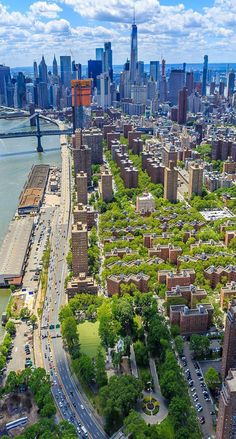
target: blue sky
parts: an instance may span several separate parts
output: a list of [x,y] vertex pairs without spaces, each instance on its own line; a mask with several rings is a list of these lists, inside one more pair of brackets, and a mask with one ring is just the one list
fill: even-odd
[[129,57],[130,47],[130,25],[135,4],[138,37],[139,59],[147,62],[151,59],[159,59],[163,56],[168,63],[189,62],[201,62],[205,53],[209,55],[209,62],[235,62],[236,32],[236,0],[41,0],[37,1],[27,0],[0,0],[0,62],[12,66],[24,66],[31,65],[34,59],[39,60],[43,53],[47,62],[50,66],[54,52],[58,58],[60,54],[72,54],[76,61],[86,65],[87,60],[94,58],[95,48],[103,46],[104,41],[111,41],[113,49],[113,59],[115,64],[121,64]]

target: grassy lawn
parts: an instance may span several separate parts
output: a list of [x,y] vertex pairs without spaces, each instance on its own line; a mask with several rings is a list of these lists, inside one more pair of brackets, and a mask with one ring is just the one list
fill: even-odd
[[160,423],[157,427],[157,431],[160,435],[160,437],[162,437],[166,439],[174,439],[174,431],[173,426],[171,423],[170,418],[171,417],[167,416],[164,421]]
[[98,348],[100,344],[100,338],[98,332],[99,322],[94,322],[96,323],[86,321],[85,322],[78,325],[78,329],[81,347],[81,351],[91,357],[95,357]]

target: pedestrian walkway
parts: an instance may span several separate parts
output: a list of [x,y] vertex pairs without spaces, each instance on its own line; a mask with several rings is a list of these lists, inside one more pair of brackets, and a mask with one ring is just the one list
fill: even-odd
[[159,403],[160,404],[159,411],[156,415],[147,415],[143,412],[141,408],[140,409],[140,413],[145,422],[152,425],[155,424],[160,423],[167,417],[168,413],[168,407],[166,399],[162,395],[160,387],[154,359],[150,357],[149,359],[149,363],[150,371],[152,376],[153,384],[154,391],[150,393],[151,392],[143,392],[143,396],[150,396],[156,399]]

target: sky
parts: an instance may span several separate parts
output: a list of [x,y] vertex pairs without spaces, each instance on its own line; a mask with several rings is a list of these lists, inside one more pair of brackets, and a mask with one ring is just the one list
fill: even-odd
[[70,55],[78,62],[86,64],[88,59],[95,59],[95,48],[103,46],[104,41],[111,41],[113,52],[113,64],[123,64],[129,56],[130,50],[130,28],[133,18],[133,12],[135,7],[136,23],[138,27],[138,59],[147,63],[151,60],[165,59],[167,63],[202,62],[205,54],[209,55],[209,62],[236,63],[236,0],[101,0],[44,0],[40,1],[24,0],[0,0],[0,63],[13,67],[18,66],[31,66],[34,60],[39,61],[44,53],[47,64],[51,66],[54,53],[58,59],[60,55]]

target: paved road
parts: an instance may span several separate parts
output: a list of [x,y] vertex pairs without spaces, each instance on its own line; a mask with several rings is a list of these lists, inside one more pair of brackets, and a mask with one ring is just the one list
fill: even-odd
[[[196,373],[196,370],[194,366],[189,348],[189,342],[185,342],[184,353],[187,361],[187,365],[184,369],[189,369],[192,377],[198,398],[198,402],[200,403],[203,408],[202,412],[198,413],[198,417],[205,416],[205,424],[200,425],[202,430],[204,439],[208,439],[210,437],[214,437],[215,432],[213,425],[213,417],[209,412],[214,411],[214,407],[211,401],[206,401],[203,395],[203,390],[200,384],[200,380]],[[192,400],[193,406],[197,403]],[[192,393],[195,392],[190,392],[192,397]]]
[[[88,432],[90,437],[94,439],[106,439],[107,437],[101,426],[93,414],[90,406],[79,391],[69,369],[66,353],[63,348],[62,339],[59,337],[54,338],[55,334],[60,336],[60,329],[50,330],[48,328],[49,324],[57,325],[58,321],[58,315],[61,305],[65,302],[64,287],[64,280],[67,273],[65,258],[69,248],[68,243],[70,234],[71,224],[70,190],[71,178],[71,169],[69,152],[66,147],[62,148],[63,157],[62,164],[61,205],[56,214],[52,223],[51,246],[51,254],[49,270],[49,277],[48,286],[42,318],[42,326],[48,329],[42,329],[42,347],[46,370],[49,371],[53,382],[52,392],[63,418],[73,423],[79,431],[81,423],[85,427]],[[80,437],[86,437],[81,434]]]

